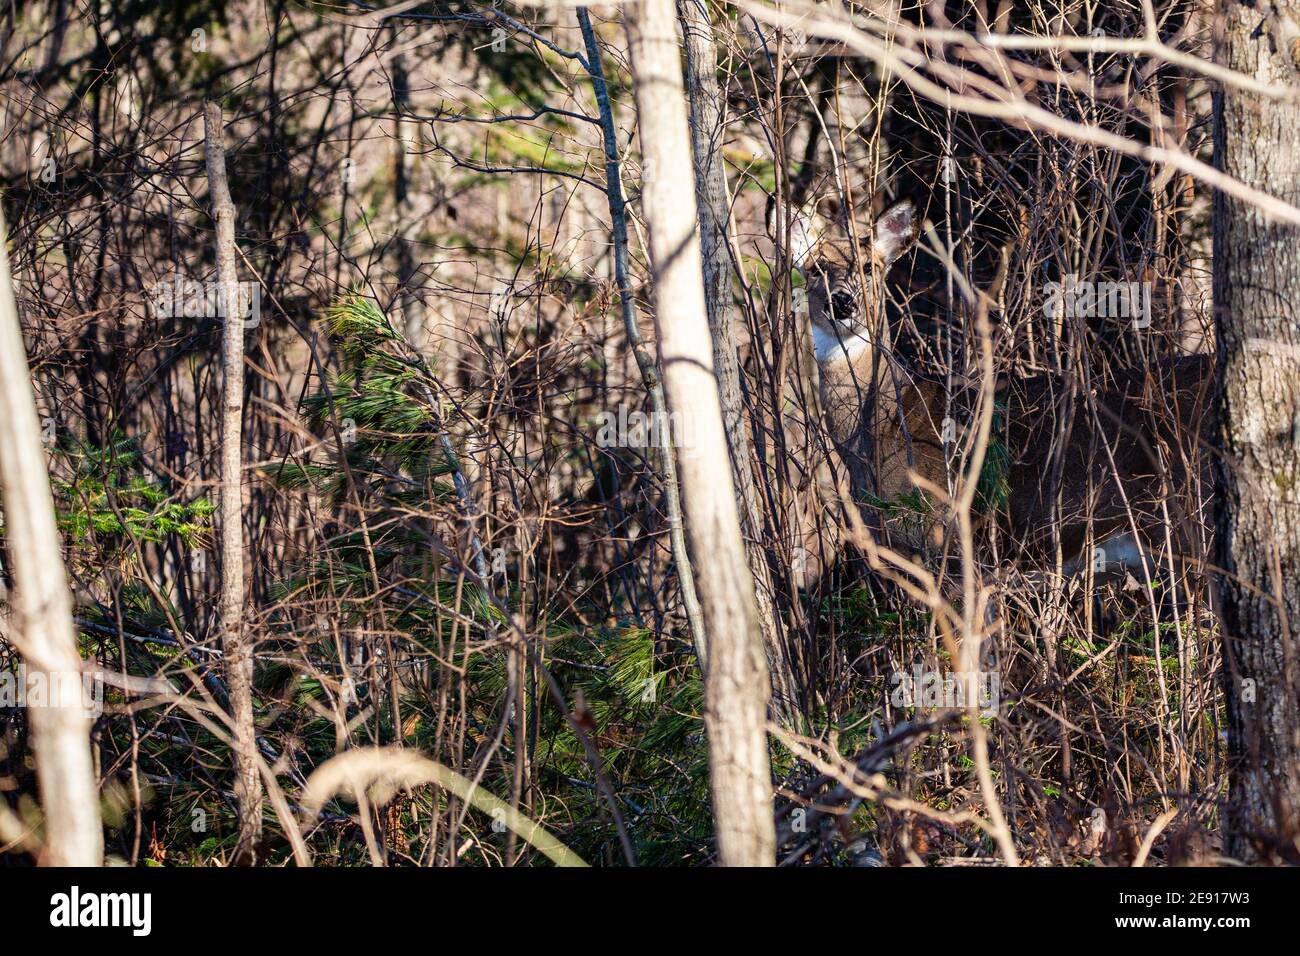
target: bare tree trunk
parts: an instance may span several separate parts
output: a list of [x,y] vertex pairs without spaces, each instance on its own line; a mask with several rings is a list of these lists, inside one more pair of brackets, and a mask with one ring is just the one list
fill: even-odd
[[[1224,455],[1220,470],[1218,563],[1226,570],[1220,589],[1232,763],[1229,792],[1228,853],[1249,860],[1277,858],[1300,863],[1300,661],[1296,627],[1300,622],[1300,345],[1300,229],[1266,221],[1256,208],[1220,193],[1215,197],[1214,292],[1219,352],[1219,387]],[[1294,101],[1267,99],[1235,90],[1218,96],[1217,151],[1221,169],[1292,204],[1300,201],[1300,108]],[[1268,84],[1293,85],[1300,58],[1300,0],[1278,0],[1270,8],[1223,0],[1226,65]]]
[[101,866],[103,851],[98,789],[89,740],[89,695],[84,692],[83,672],[72,619],[72,607],[25,350],[5,247],[8,238],[0,217],[0,473],[8,553],[15,585],[11,600],[15,615],[15,638],[24,661],[28,686],[39,684],[48,690],[43,705],[29,705],[28,721],[44,815],[45,837],[40,863],[55,866]]
[[[410,149],[415,138],[416,124],[406,116],[410,106],[409,80],[404,57],[400,52],[392,60],[392,85],[396,117],[394,123],[394,221],[397,262],[398,295],[406,338],[415,350],[423,355],[427,346],[428,336],[422,303],[412,288],[416,274],[412,249],[412,234],[417,230],[417,223],[407,221],[411,214],[409,199],[410,169]],[[395,26],[390,38],[395,45],[401,41]]]
[[746,560],[716,378],[704,295],[689,138],[674,0],[643,0],[625,7],[630,61],[638,110],[640,140],[646,168],[642,206],[649,234],[657,321],[667,397],[680,426],[678,448],[688,541],[693,555],[709,648],[705,720],[710,749],[711,787],[719,860],[723,865],[773,865],[775,848],[770,770],[765,729],[769,681],[759,630],[753,579]]
[[784,646],[772,599],[773,588],[764,550],[759,543],[764,529],[753,472],[754,454],[745,426],[740,367],[734,321],[730,259],[727,236],[730,213],[721,147],[724,128],[723,103],[717,79],[717,56],[712,25],[703,0],[679,0],[686,51],[686,86],[689,98],[704,285],[723,420],[731,458],[749,564],[755,580],[759,621],[773,686],[773,708],[785,717],[796,707],[795,681]]
[[[588,60],[587,65],[599,111],[606,162],[606,189],[614,250],[614,271],[620,297],[620,308],[629,347],[633,353],[656,420],[664,422],[668,416],[664,388],[654,361],[644,346],[635,310],[634,297],[628,269],[628,248],[625,206],[622,190],[617,137],[599,46],[586,7],[579,7],[575,12],[584,40]],[[679,480],[670,440],[663,445],[662,467],[670,546],[678,577],[683,607],[701,670],[707,671],[706,632],[684,534]]]
[[220,611],[222,641],[233,728],[232,751],[239,818],[239,837],[234,857],[238,863],[254,862],[261,837],[262,792],[257,761],[257,747],[253,708],[253,648],[242,619],[245,595],[244,578],[241,439],[242,441],[244,329],[237,278],[237,253],[234,234],[235,212],[228,185],[224,149],[224,129],[220,105],[207,102],[205,116],[205,153],[217,243],[217,263],[224,319],[222,346],[221,465],[220,523],[222,564]]

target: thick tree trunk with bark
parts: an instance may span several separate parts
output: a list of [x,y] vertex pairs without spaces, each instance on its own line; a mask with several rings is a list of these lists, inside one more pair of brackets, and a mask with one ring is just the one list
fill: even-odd
[[261,837],[262,800],[253,709],[253,647],[243,623],[244,583],[242,476],[242,444],[244,332],[237,278],[237,253],[234,234],[235,210],[229,191],[224,152],[224,129],[220,105],[208,102],[205,114],[205,152],[213,215],[216,225],[218,279],[225,305],[222,346],[220,543],[222,575],[219,607],[223,651],[233,728],[232,750],[239,817],[239,838],[234,856],[237,862],[254,862]]
[[62,557],[50,484],[6,251],[7,235],[0,217],[0,479],[7,550],[15,586],[12,598],[14,634],[26,668],[27,686],[46,688],[43,703],[29,702],[27,717],[44,817],[44,843],[39,862],[55,866],[101,866],[103,850],[98,788],[89,739],[91,695],[87,693],[72,617],[72,601]]
[[[1227,819],[1229,854],[1251,860],[1278,858],[1300,863],[1300,588],[1300,229],[1267,221],[1256,208],[1221,194],[1216,196],[1214,243],[1214,292],[1218,337],[1223,453],[1219,492],[1219,565],[1225,569],[1221,591],[1232,768]],[[1221,169],[1292,204],[1300,202],[1300,105],[1232,91],[1220,96],[1216,146]],[[1224,0],[1225,64],[1266,83],[1300,86],[1300,0],[1283,0],[1264,6]]]
[[749,563],[755,579],[759,621],[773,686],[775,709],[784,716],[796,708],[795,683],[773,604],[771,578],[764,551],[759,543],[764,529],[753,472],[753,450],[745,427],[743,396],[732,300],[731,263],[727,238],[730,213],[721,147],[724,130],[723,102],[717,79],[717,56],[711,20],[702,0],[679,0],[686,51],[686,85],[689,97],[704,286],[724,426],[730,451]]
[[710,749],[711,788],[719,859],[723,865],[773,865],[775,848],[771,779],[765,727],[769,688],[767,667],[759,631],[754,586],[744,549],[713,360],[703,285],[690,145],[674,0],[643,0],[624,8],[646,175],[643,190],[643,211],[649,234],[660,349],[669,404],[680,425],[678,446],[688,542],[692,552],[709,645],[705,720]]

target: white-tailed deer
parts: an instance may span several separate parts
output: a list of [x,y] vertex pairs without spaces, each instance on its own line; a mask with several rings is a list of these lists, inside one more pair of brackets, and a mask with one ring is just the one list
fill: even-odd
[[[1004,558],[1035,558],[1036,567],[1051,567],[1059,540],[1063,572],[1069,577],[1091,563],[1095,571],[1133,573],[1141,581],[1143,556],[1171,542],[1165,530],[1188,523],[1205,504],[1193,484],[1207,466],[1210,357],[1200,355],[1165,361],[1095,387],[1063,375],[1002,379],[997,386],[999,460],[992,470],[986,509],[1005,534]],[[910,199],[887,208],[873,223],[849,223],[834,209],[804,210],[790,222],[790,260],[804,278],[824,414],[855,499],[896,499],[917,489],[913,474],[935,488],[949,487],[946,440],[951,451],[961,430],[941,385],[902,370],[873,339],[874,315],[882,303],[886,273],[917,239],[919,217]],[[925,534],[914,533],[902,549],[919,550]],[[1202,551],[1205,541],[1181,541],[1184,551]]]

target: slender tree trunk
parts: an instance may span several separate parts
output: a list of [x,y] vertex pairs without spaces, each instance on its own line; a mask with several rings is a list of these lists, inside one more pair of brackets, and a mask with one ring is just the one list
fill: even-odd
[[734,320],[731,265],[727,237],[730,214],[721,146],[724,127],[723,102],[717,79],[717,56],[712,25],[703,0],[679,0],[686,51],[686,86],[688,90],[704,285],[722,413],[738,496],[749,564],[755,580],[759,621],[773,686],[773,708],[784,717],[794,710],[796,685],[773,605],[771,577],[761,540],[763,524],[753,472],[754,454],[745,425],[740,366]]
[[[404,56],[400,53],[393,57],[391,69],[394,104],[397,115],[394,123],[393,158],[394,184],[394,216],[399,300],[406,338],[417,352],[424,354],[428,340],[423,305],[412,289],[416,273],[414,263],[412,234],[416,231],[416,224],[407,222],[411,212],[409,196],[411,164],[410,151],[415,136],[416,124],[406,116],[410,103],[409,80]],[[395,25],[390,36],[394,45],[401,41]]]
[[769,690],[767,666],[760,637],[753,579],[746,559],[716,378],[703,287],[690,146],[674,0],[643,0],[625,7],[630,62],[639,116],[639,133],[646,171],[641,203],[649,235],[658,330],[667,398],[680,427],[678,444],[687,536],[694,560],[709,649],[705,720],[710,749],[711,787],[719,860],[724,865],[773,865],[775,847],[771,782],[765,725]]
[[237,279],[237,252],[235,242],[235,209],[229,191],[225,161],[223,120],[219,104],[205,104],[205,152],[213,215],[216,225],[218,279],[222,292],[224,323],[222,344],[220,545],[223,558],[219,607],[223,650],[233,726],[232,750],[239,818],[239,837],[234,857],[238,863],[254,862],[261,837],[262,800],[253,709],[253,646],[242,621],[245,596],[244,577],[241,439],[242,441],[244,330]]
[[[575,12],[584,39],[588,67],[600,117],[606,164],[606,189],[614,251],[614,273],[620,296],[620,309],[629,346],[633,353],[656,420],[663,422],[667,417],[667,407],[663,385],[654,361],[643,342],[635,310],[634,296],[628,269],[628,248],[625,204],[622,191],[617,135],[599,45],[586,7],[578,7]],[[682,517],[680,486],[670,441],[664,445],[662,464],[670,546],[677,572],[683,607],[701,670],[707,672],[707,648],[703,616],[696,590],[694,573],[688,556]]]
[[0,473],[7,549],[15,586],[11,599],[18,649],[25,663],[28,686],[48,688],[43,705],[28,706],[28,724],[43,809],[45,833],[40,863],[54,866],[101,866],[103,851],[98,789],[90,745],[89,695],[84,692],[83,672],[72,619],[72,603],[64,565],[32,386],[6,252],[7,234],[0,216]]
[[[1218,193],[1215,204],[1214,293],[1218,338],[1223,453],[1219,492],[1219,564],[1225,571],[1220,590],[1232,764],[1227,821],[1229,854],[1249,860],[1277,858],[1300,863],[1300,654],[1296,631],[1300,617],[1300,229],[1266,221],[1256,208]],[[1234,90],[1219,96],[1216,151],[1223,170],[1290,203],[1300,202],[1300,107],[1293,101],[1271,100]],[[1300,0],[1278,0],[1265,6],[1223,0],[1225,65],[1264,82],[1295,86],[1300,71]]]

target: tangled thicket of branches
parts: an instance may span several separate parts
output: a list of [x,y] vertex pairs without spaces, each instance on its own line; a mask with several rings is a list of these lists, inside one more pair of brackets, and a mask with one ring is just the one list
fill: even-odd
[[[672,544],[659,431],[609,441],[602,431],[652,409],[621,311],[607,175],[626,191],[633,320],[653,356],[655,339],[639,195],[644,179],[618,7],[593,9],[593,39],[608,84],[615,164],[608,167],[592,58],[574,8],[434,1],[384,15],[360,4],[69,4],[54,0],[7,7],[0,79],[7,94],[0,162],[10,254],[65,541],[83,657],[152,683],[110,688],[92,733],[111,853],[133,863],[200,864],[231,859],[237,834],[217,604],[220,565],[212,520],[218,480],[221,322],[199,294],[217,273],[203,153],[203,101],[222,103],[241,272],[261,306],[245,337],[244,539],[258,748],[269,793],[260,859],[465,865],[544,861],[707,863],[713,856],[702,689]],[[1209,860],[1216,854],[1224,773],[1217,645],[1205,587],[1207,488],[1190,478],[1165,522],[1172,557],[1145,580],[1061,582],[1061,554],[1014,570],[996,521],[974,521],[971,586],[983,608],[981,666],[999,677],[1002,705],[988,717],[897,702],[896,674],[954,670],[951,590],[908,575],[831,532],[852,523],[818,403],[799,277],[765,216],[832,198],[868,211],[904,195],[917,201],[928,229],[890,276],[882,325],[895,374],[944,382],[956,447],[950,488],[864,506],[873,543],[955,501],[989,380],[1051,379],[1050,411],[1181,354],[1211,350],[1206,186],[1209,22],[1200,3],[1037,3],[770,5],[704,2],[717,45],[733,298],[756,509],[748,527],[791,685],[771,738],[780,860],[789,863],[978,863],[1009,855],[1049,863]],[[21,711],[0,709],[0,812],[9,861],[39,852],[39,821]],[[1149,325],[1044,312],[1048,283],[1081,280],[1149,283],[1157,301]],[[381,770],[331,789],[311,776],[343,751],[396,746],[419,751],[436,769]],[[945,519],[916,565],[942,579],[963,544]],[[997,428],[981,454],[993,489],[1019,452]],[[1161,451],[1202,475],[1196,437]],[[970,756],[974,732],[987,735],[986,792]],[[1184,158],[1152,165],[1152,148]]]

